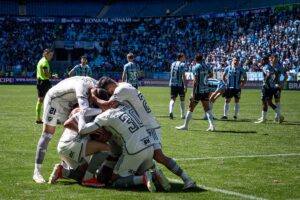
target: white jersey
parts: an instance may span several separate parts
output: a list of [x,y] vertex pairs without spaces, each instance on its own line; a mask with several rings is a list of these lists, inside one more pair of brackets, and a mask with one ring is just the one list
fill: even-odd
[[138,117],[136,112],[132,108],[122,105],[114,109],[110,109],[102,113],[95,118],[94,123],[98,126],[107,128],[113,134],[114,138],[118,138],[116,142],[125,149],[127,154],[131,155],[136,154],[153,145],[153,140],[151,136],[147,132],[140,118]]
[[[88,92],[89,88],[96,87],[97,83],[98,82],[94,79],[89,77],[83,76],[75,76],[63,80],[49,90],[47,94],[51,99],[58,98],[59,98],[59,101],[64,102],[69,102],[70,106],[79,103],[80,108],[84,109],[89,107],[88,98]],[[79,102],[78,99],[85,99],[85,101]]]
[[152,113],[145,99],[142,94],[131,85],[127,83],[119,83],[111,97],[111,100],[115,100],[123,103],[124,104],[129,106],[136,111],[139,117],[142,121],[146,129],[156,129],[161,127]]

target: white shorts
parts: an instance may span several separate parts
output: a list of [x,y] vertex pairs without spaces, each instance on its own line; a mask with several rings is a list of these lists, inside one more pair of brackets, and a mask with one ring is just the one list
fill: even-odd
[[90,139],[89,136],[83,137],[78,136],[73,140],[69,142],[59,142],[57,149],[60,156],[62,160],[66,162],[70,168],[75,169],[82,164],[88,161],[89,156],[85,156],[85,152],[87,143],[89,140]]
[[127,177],[131,175],[135,175],[137,173],[142,173],[143,170],[148,169],[153,166],[153,157],[154,151],[153,146],[151,146],[147,148],[136,154],[132,155],[127,154],[125,149],[122,150],[124,150],[122,155],[120,156],[118,161],[114,168],[114,174],[116,174],[122,177]]
[[64,101],[59,98],[52,98],[48,95],[46,93],[46,96],[44,100],[44,101],[43,122],[48,125],[52,126],[56,126],[58,122],[63,123],[69,118],[69,114],[71,113],[73,104],[70,102]]
[[161,142],[161,128],[158,128],[154,129],[147,129],[148,134],[153,138],[153,144],[154,150],[158,149],[162,149]]

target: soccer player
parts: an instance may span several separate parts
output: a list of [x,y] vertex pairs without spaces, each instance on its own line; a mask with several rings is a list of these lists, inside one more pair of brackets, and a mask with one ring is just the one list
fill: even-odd
[[42,124],[43,122],[41,118],[42,114],[42,107],[45,95],[46,95],[47,91],[51,88],[50,75],[50,68],[49,61],[51,61],[53,57],[53,50],[48,48],[43,51],[43,56],[39,61],[37,65],[37,83],[38,99],[36,105],[36,123],[38,124]]
[[197,64],[195,68],[194,75],[193,88],[190,100],[189,109],[186,115],[185,121],[183,125],[181,126],[177,126],[176,129],[181,130],[187,130],[188,128],[189,121],[191,120],[193,111],[197,104],[201,101],[204,110],[207,116],[210,125],[207,131],[213,131],[215,130],[213,122],[213,117],[210,109],[209,108],[209,89],[207,83],[208,78],[213,76],[211,69],[207,66],[202,64],[203,60],[203,56],[199,54],[195,57]]
[[268,108],[269,105],[276,113],[278,117],[279,115],[279,121],[283,121],[283,116],[281,116],[280,111],[272,102],[272,96],[274,95],[275,87],[276,76],[276,72],[275,68],[270,65],[269,62],[269,57],[268,55],[264,55],[262,58],[263,72],[264,79],[262,89],[262,98],[261,96],[262,102],[262,117],[255,122],[256,123],[265,123],[267,119],[266,119]]
[[[110,145],[105,144],[108,140],[111,134],[104,129],[100,128],[93,132],[84,136],[78,135],[78,127],[76,122],[76,131],[69,128],[65,128],[64,132],[59,141],[57,148],[58,153],[63,161],[63,164],[56,164],[49,178],[48,184],[56,183],[57,179],[66,177],[71,178],[76,180],[85,186],[98,187],[102,187],[105,185],[103,183],[99,183],[94,176],[98,167],[103,163],[108,154],[107,152],[110,151]],[[72,123],[73,118],[78,118],[79,113],[80,109],[76,108],[72,112],[69,119],[65,123],[65,127],[70,127]],[[93,155],[91,159],[87,159],[89,155]]]
[[134,57],[133,53],[129,53],[128,55],[127,53],[127,59],[128,63],[124,65],[122,77],[122,82],[126,82],[129,83],[137,89],[138,87],[138,80],[140,77],[139,67],[134,62]]
[[240,107],[239,102],[241,95],[241,88],[243,88],[247,80],[247,76],[246,72],[243,68],[243,67],[238,64],[240,60],[238,56],[233,56],[232,64],[226,67],[224,72],[223,75],[223,80],[226,84],[226,88],[225,97],[226,98],[224,106],[224,114],[222,118],[223,119],[228,119],[227,114],[228,114],[230,102],[232,97],[235,99],[234,114],[233,118],[236,120],[238,115],[239,109]]
[[55,131],[58,122],[63,123],[67,120],[74,106],[78,104],[81,109],[86,110],[90,112],[95,112],[95,115],[99,114],[101,110],[97,108],[89,108],[89,104],[88,97],[89,89],[95,87],[97,83],[95,79],[88,77],[75,76],[75,77],[68,78],[60,82],[48,91],[45,97],[45,103],[43,117],[43,130],[40,138],[37,145],[37,149],[33,179],[36,183],[46,183],[41,173],[42,169],[42,165],[46,152],[49,143]]
[[[166,167],[173,173],[178,176],[183,180],[184,184],[183,189],[188,189],[196,186],[196,184],[183,170],[176,162],[174,159],[168,157],[163,153],[161,143],[161,129],[160,125],[157,121],[148,105],[146,100],[142,94],[137,90],[129,84],[125,83],[118,83],[111,79],[107,77],[103,77],[99,80],[98,87],[107,90],[110,95],[112,95],[109,101],[102,101],[92,94],[92,98],[97,105],[101,108],[108,106],[116,102],[121,102],[133,108],[138,114],[146,128],[149,134],[153,137],[154,141],[154,159],[158,162]],[[154,172],[158,178],[158,180],[165,190],[170,190],[170,184],[162,178],[164,177],[161,171],[155,166],[154,168]]]
[[182,52],[177,55],[177,61],[173,62],[171,66],[170,75],[170,80],[169,85],[171,88],[171,99],[169,105],[169,119],[173,119],[174,115],[173,117],[174,104],[177,96],[179,95],[180,97],[181,118],[183,119],[185,118],[184,114],[185,110],[185,94],[187,90],[185,73],[186,67],[185,60],[185,56]]
[[[281,92],[281,88],[282,88],[284,83],[287,79],[288,77],[286,71],[286,69],[279,64],[278,55],[279,54],[273,53],[270,58],[271,66],[275,68],[276,77],[275,82],[275,89],[274,94],[275,104],[277,108],[279,111],[280,112],[281,105],[280,104]],[[280,119],[276,112],[275,117],[275,122],[279,122],[281,123],[284,119],[284,117],[282,116],[280,121]],[[284,77],[283,81],[280,80],[281,76],[282,74]]]
[[82,55],[80,61],[81,63],[77,65],[69,72],[69,76],[71,77],[72,76],[88,76],[92,77],[92,71],[89,65],[87,65],[88,60],[87,57],[88,56]]
[[[116,165],[115,165],[112,177],[112,186],[117,187],[128,187],[145,184],[150,192],[157,191],[152,180],[152,176],[150,172],[146,170],[153,166],[153,156],[154,152],[153,145],[153,139],[148,133],[141,120],[135,110],[122,104],[115,104],[115,107],[108,109],[103,109],[103,113],[98,115],[93,122],[86,123],[84,117],[84,111],[79,117],[78,127],[79,129],[79,134],[84,135],[99,129],[99,127],[103,127],[108,130],[113,134],[112,138],[122,149],[122,153]],[[137,174],[144,174],[142,175],[135,175]]]

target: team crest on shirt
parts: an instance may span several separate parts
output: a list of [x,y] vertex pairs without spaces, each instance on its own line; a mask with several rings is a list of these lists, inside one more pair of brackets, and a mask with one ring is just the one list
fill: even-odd
[[48,120],[48,121],[52,121],[53,117],[50,117],[49,115]]

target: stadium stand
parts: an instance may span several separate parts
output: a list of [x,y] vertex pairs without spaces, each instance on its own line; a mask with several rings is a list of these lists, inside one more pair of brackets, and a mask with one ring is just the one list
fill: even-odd
[[[169,71],[170,64],[174,59],[174,55],[178,52],[185,52],[189,63],[196,53],[201,52],[207,54],[207,63],[216,71],[222,71],[229,61],[228,59],[233,52],[239,54],[246,71],[260,71],[259,62],[260,56],[265,52],[277,52],[284,66],[291,71],[299,67],[300,49],[299,51],[300,35],[299,6],[292,9],[276,10],[268,9],[258,9],[253,12],[240,12],[238,16],[221,17],[215,16],[204,17],[200,15],[146,18],[131,18],[127,21],[104,20],[96,23],[72,22],[67,23],[57,22],[43,22],[31,20],[19,21],[13,18],[0,18],[0,60],[1,73],[4,74],[11,71],[15,71],[19,74],[24,71],[32,72],[43,48],[51,46],[57,50],[53,64],[54,70],[63,73],[66,67],[76,63],[80,54],[76,56],[68,55],[78,50],[83,51],[89,56],[89,62],[96,74],[107,71],[120,72],[126,61],[125,56],[131,50],[136,56],[136,61],[145,72],[160,72]],[[121,1],[115,1],[109,10],[122,5],[135,8],[151,6],[145,1],[137,5],[130,4],[131,0],[122,4]],[[162,4],[163,9],[156,13],[162,14],[169,4]],[[176,1],[180,7],[182,1]],[[62,54],[66,54],[64,58],[59,58]],[[107,3],[103,2],[100,7]],[[66,3],[62,0],[61,4]]]

